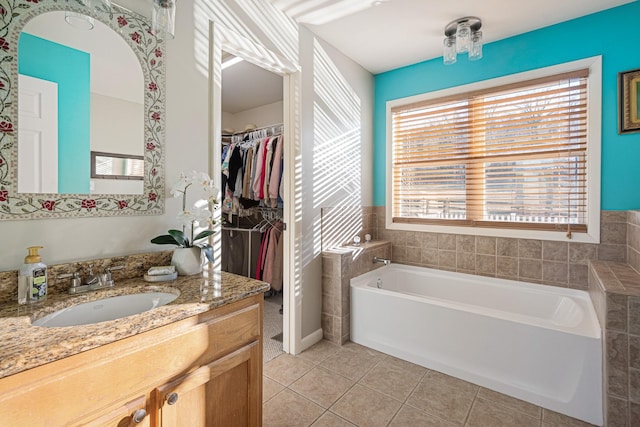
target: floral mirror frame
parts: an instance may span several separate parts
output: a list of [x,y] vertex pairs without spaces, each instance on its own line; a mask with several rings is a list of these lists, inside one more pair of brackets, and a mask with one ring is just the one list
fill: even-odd
[[[0,220],[14,219],[14,220],[100,216],[159,215],[164,213],[164,160],[165,116],[165,41],[151,33],[149,21],[144,17],[113,4],[110,11],[95,11],[82,5],[79,0],[0,0]],[[138,58],[143,72],[144,82],[144,142],[144,189],[142,194],[55,194],[17,193],[18,125],[18,54],[17,49],[19,37],[25,24],[36,15],[52,11],[74,11],[93,17],[120,34]]]

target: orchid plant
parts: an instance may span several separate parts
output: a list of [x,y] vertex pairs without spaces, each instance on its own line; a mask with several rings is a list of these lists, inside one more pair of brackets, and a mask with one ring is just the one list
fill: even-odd
[[[159,244],[170,244],[185,248],[200,247],[209,261],[213,263],[213,250],[211,244],[201,241],[214,233],[209,227],[215,224],[211,211],[219,206],[216,197],[219,191],[213,184],[212,180],[206,173],[193,171],[190,175],[182,173],[179,179],[172,187],[171,193],[174,198],[182,197],[182,210],[178,213],[177,218],[182,225],[182,230],[170,229],[167,234],[153,238],[150,243]],[[191,208],[186,207],[187,191],[191,186],[198,187],[204,194],[205,198],[197,200]],[[196,226],[208,228],[195,235]]]

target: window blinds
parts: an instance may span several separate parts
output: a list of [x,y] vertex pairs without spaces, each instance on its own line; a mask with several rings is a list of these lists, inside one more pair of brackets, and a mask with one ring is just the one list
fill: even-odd
[[527,229],[565,229],[569,223],[573,231],[586,231],[587,87],[588,69],[574,72],[392,108],[392,213],[394,222],[423,223],[491,227],[513,227]]

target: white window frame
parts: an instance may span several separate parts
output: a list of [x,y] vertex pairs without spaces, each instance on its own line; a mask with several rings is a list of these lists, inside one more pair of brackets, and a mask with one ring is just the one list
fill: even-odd
[[[570,62],[459,86],[388,101],[386,105],[386,228],[397,230],[490,236],[591,243],[600,243],[601,140],[602,100],[602,56],[596,56]],[[573,232],[570,239],[565,231],[534,230],[480,227],[471,227],[425,224],[394,223],[392,212],[393,191],[392,168],[393,161],[392,108],[404,105],[501,86],[578,70],[589,68],[588,86],[587,139],[587,232]]]

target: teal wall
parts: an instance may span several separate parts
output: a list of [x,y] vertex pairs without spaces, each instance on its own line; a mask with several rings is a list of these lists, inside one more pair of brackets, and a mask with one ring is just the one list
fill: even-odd
[[88,194],[90,187],[90,54],[22,32],[19,42],[19,73],[57,83],[58,87],[58,192]]
[[[640,209],[640,133],[618,135],[617,96],[617,72],[640,68],[639,31],[640,1],[625,5],[485,45],[482,60],[469,62],[465,55],[459,55],[455,64],[446,66],[442,64],[442,57],[376,75],[375,81],[374,134],[374,206],[385,206],[386,130],[386,102],[395,99],[572,61],[601,54],[603,64],[602,144],[601,207],[605,210]],[[491,27],[482,28],[486,38],[491,32]]]

